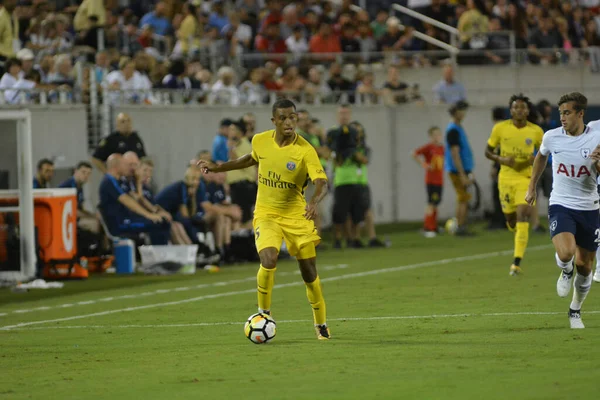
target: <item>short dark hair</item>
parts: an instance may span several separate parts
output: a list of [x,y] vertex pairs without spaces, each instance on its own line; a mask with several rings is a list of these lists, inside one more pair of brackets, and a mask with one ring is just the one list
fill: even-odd
[[564,103],[572,102],[574,103],[573,107],[577,112],[586,110],[588,101],[586,97],[582,94],[578,92],[570,92],[560,97],[558,104],[559,108]]
[[54,162],[51,160],[47,158],[42,158],[44,159],[39,160],[37,164],[37,169],[38,171],[41,170],[44,165],[47,165],[54,166]]
[[79,170],[81,168],[87,168],[92,169],[92,165],[90,162],[86,161],[81,161],[77,163],[75,170]]
[[519,93],[511,96],[509,102],[509,108],[511,108],[514,101],[521,101],[525,102],[528,106],[530,109],[531,103],[531,102],[529,98],[521,93]]
[[291,100],[287,99],[280,99],[276,101],[275,102],[272,107],[272,114],[274,117],[277,109],[292,108],[296,111],[296,105]]
[[497,120],[502,120],[506,119],[506,115],[505,110],[503,107],[494,107],[492,110],[492,119],[496,121]]
[[240,130],[242,134],[245,134],[246,128],[246,124],[240,119],[241,120],[233,121],[230,126],[232,125],[236,127]]
[[6,71],[8,72],[13,65],[18,65],[20,68],[22,65],[21,60],[20,60],[16,58],[10,58],[6,61],[5,70]]

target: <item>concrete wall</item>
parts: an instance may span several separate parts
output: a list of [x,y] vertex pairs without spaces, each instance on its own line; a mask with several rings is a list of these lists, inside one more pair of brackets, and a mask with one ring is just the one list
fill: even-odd
[[[66,171],[73,167],[79,161],[87,158],[87,150],[86,115],[84,106],[70,106],[36,107],[30,108],[32,115],[32,157],[35,165],[40,158],[52,158],[56,160],[56,167],[59,173],[55,177],[51,185],[57,186],[65,175]],[[0,169],[9,171],[9,176],[11,188],[16,188],[17,182],[17,149],[16,122],[10,121],[0,121]]]

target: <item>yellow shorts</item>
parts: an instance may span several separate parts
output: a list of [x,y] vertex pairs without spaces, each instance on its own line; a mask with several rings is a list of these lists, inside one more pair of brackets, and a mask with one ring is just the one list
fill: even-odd
[[499,193],[499,197],[503,213],[506,214],[511,214],[516,212],[517,206],[522,205],[527,205],[525,199],[529,185],[529,179],[524,177],[520,178],[513,178],[503,179],[500,177],[498,185]]
[[457,202],[462,203],[469,202],[472,196],[471,195],[466,188],[462,183],[459,175],[455,173],[450,173],[449,175],[452,183],[455,189],[457,197]]
[[254,218],[253,225],[255,233],[255,242],[258,253],[265,248],[274,247],[279,251],[283,240],[285,240],[289,254],[299,259],[306,259],[316,257],[315,247],[320,243],[321,239],[317,232],[314,222],[305,219],[291,218],[274,215],[268,216],[257,216]]

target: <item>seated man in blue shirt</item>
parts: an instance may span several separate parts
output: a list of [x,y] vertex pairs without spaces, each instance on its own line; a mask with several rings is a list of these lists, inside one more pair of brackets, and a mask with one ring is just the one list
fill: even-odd
[[215,238],[217,248],[222,252],[224,244],[223,238],[224,218],[215,207],[208,199],[204,185],[201,181],[201,172],[197,167],[193,166],[187,169],[185,175],[185,179],[174,183],[164,188],[156,197],[156,202],[168,212],[172,215],[175,220],[182,223],[190,239],[195,243],[199,243],[198,236],[198,226],[203,228],[205,224],[211,225]]
[[68,179],[60,184],[58,188],[75,188],[77,192],[77,227],[94,233],[100,233],[100,225],[98,219],[95,214],[85,209],[84,206],[85,199],[83,191],[83,186],[88,182],[92,169],[92,164],[86,161],[80,161],[77,165],[71,178]]
[[52,179],[54,175],[54,162],[49,159],[44,158],[39,161],[37,165],[37,171],[36,175],[33,179],[33,189],[38,189],[49,188],[49,184]]
[[148,210],[164,216],[171,221],[171,240],[173,244],[182,245],[189,245],[193,243],[188,236],[182,224],[176,221],[172,221],[171,215],[164,210],[161,206],[156,203],[154,193],[151,184],[153,175],[154,165],[153,161],[148,157],[144,157],[140,160],[140,164],[136,172],[137,182],[137,190],[141,195],[140,203]]
[[123,191],[118,181],[127,171],[127,166],[123,161],[123,157],[119,154],[112,154],[107,160],[107,171],[100,185],[99,191],[100,199],[100,208],[108,229],[112,235],[118,235],[126,233],[148,233],[153,244],[158,245],[167,245],[170,237],[170,223],[161,215],[148,211],[142,206],[131,196]]

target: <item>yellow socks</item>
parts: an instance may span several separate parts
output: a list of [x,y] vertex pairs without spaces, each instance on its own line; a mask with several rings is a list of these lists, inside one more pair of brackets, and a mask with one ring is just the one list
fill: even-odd
[[514,249],[515,265],[519,266],[520,261],[523,257],[528,243],[529,233],[529,222],[516,222],[516,229],[514,245]]
[[257,274],[257,283],[258,303],[259,311],[263,312],[266,311],[270,311],[271,303],[271,297],[272,291],[274,284],[274,279],[276,268],[270,269],[266,269],[261,265]]
[[313,310],[313,314],[314,320],[315,325],[322,325],[326,324],[326,305],[323,296],[320,282],[320,278],[318,276],[312,283],[305,282],[306,287],[307,297],[311,306]]

